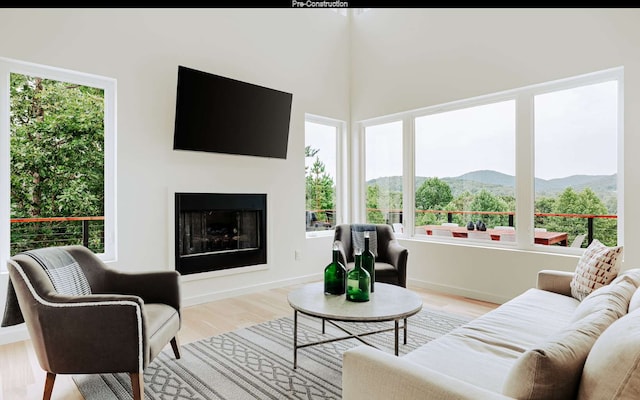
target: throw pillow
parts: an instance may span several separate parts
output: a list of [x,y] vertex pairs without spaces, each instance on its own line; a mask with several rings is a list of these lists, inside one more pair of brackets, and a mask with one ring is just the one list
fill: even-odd
[[366,231],[369,235],[369,248],[373,253],[375,257],[378,257],[377,246],[377,233],[375,225],[371,224],[354,224],[351,226],[352,242],[353,254],[355,255],[357,249],[364,251],[365,245],[365,241],[364,237]]
[[592,243],[586,248],[583,254],[580,258],[576,267],[575,273],[570,283],[571,293],[574,298],[581,301],[592,292],[597,289],[610,283],[618,275],[618,259],[623,250],[622,246],[610,247],[606,246],[595,238]]
[[503,394],[513,398],[531,400],[560,400],[577,398],[583,366],[594,344],[600,335],[616,320],[615,316],[605,310],[588,316],[570,325],[532,349],[525,351],[515,362],[508,375],[503,388]]
[[582,300],[573,313],[571,320],[572,322],[583,318],[590,314],[600,311],[605,310],[615,314],[617,319],[627,313],[630,304],[630,300],[640,284],[640,275],[638,269],[620,274],[609,284],[595,290]]

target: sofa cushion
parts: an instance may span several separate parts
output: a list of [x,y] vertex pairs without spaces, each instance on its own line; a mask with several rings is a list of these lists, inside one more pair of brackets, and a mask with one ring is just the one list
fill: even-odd
[[[570,318],[579,302],[572,297],[537,289],[530,289],[495,309],[444,335],[421,346],[402,357],[408,361],[427,367],[485,389],[501,393],[505,379],[513,364],[521,354],[544,338],[566,327]],[[409,337],[411,333],[409,320]]]
[[576,267],[574,276],[570,283],[571,291],[572,296],[581,301],[592,292],[597,289],[610,283],[618,274],[618,260],[623,248],[622,246],[610,247],[606,246],[596,239],[594,239],[581,256]]
[[578,400],[621,399],[640,399],[640,310],[636,310],[615,321],[597,340],[588,356],[584,366],[578,396]]
[[609,310],[604,309],[579,320],[549,337],[536,346],[522,354],[514,364],[507,376],[502,394],[519,399],[538,400],[572,399],[576,397],[583,367],[590,350],[602,332],[618,318],[616,313]]
[[640,284],[640,270],[633,270],[621,274],[617,277],[609,284],[594,291],[585,298],[577,307],[571,319],[571,322],[579,320],[590,314],[606,309],[616,313],[618,318],[626,314],[628,311],[630,300]]

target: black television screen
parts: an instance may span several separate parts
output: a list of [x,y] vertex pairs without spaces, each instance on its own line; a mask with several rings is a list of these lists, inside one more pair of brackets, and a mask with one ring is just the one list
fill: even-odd
[[187,150],[246,155],[286,159],[292,99],[292,94],[185,67],[179,66],[178,73],[174,141],[173,150]]

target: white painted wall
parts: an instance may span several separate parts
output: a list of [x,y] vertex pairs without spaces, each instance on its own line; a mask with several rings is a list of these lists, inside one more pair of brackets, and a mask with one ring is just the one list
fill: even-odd
[[[348,120],[348,19],[329,10],[252,9],[3,9],[0,18],[0,56],[8,58],[111,77],[117,80],[118,130],[117,159],[117,205],[118,259],[114,266],[124,270],[172,269],[173,191],[233,192],[268,193],[268,226],[269,232],[268,265],[240,274],[206,274],[197,279],[186,276],[181,289],[185,305],[321,276],[324,260],[319,268],[305,239],[304,206],[304,113],[310,113],[342,120]],[[293,98],[288,155],[286,160],[172,150],[178,64],[291,93]],[[5,275],[0,278],[0,298],[4,301],[7,280]],[[294,261],[294,250],[301,250],[302,260]],[[326,244],[326,256],[330,258],[330,244]]]
[[[639,174],[635,164],[640,147],[640,112],[640,16],[640,9],[380,9],[374,8],[354,18],[352,26],[352,55],[351,100],[353,122],[376,117],[621,66],[625,69],[624,100],[625,104],[624,189],[624,269],[640,265],[640,249],[633,245],[640,239],[640,215],[635,205],[640,203]],[[578,257],[519,251],[491,249],[414,241],[401,241],[410,248],[408,273],[410,283],[494,301],[504,301],[534,285],[537,271],[544,268],[574,270]]]

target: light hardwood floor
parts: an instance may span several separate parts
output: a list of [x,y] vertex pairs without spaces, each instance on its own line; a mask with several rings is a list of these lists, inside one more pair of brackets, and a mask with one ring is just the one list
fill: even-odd
[[[285,316],[291,316],[293,312],[287,301],[287,293],[301,285],[290,286],[183,308],[183,322],[179,337],[180,344],[184,344],[197,340]],[[40,368],[29,340],[6,345],[0,346],[0,399],[9,400],[32,400],[41,399],[44,386],[45,374]],[[477,317],[495,308],[495,304],[437,292],[409,286],[409,288],[422,296],[424,301],[424,307],[471,317]],[[56,378],[52,399],[57,400],[84,400],[69,375],[61,375]]]

